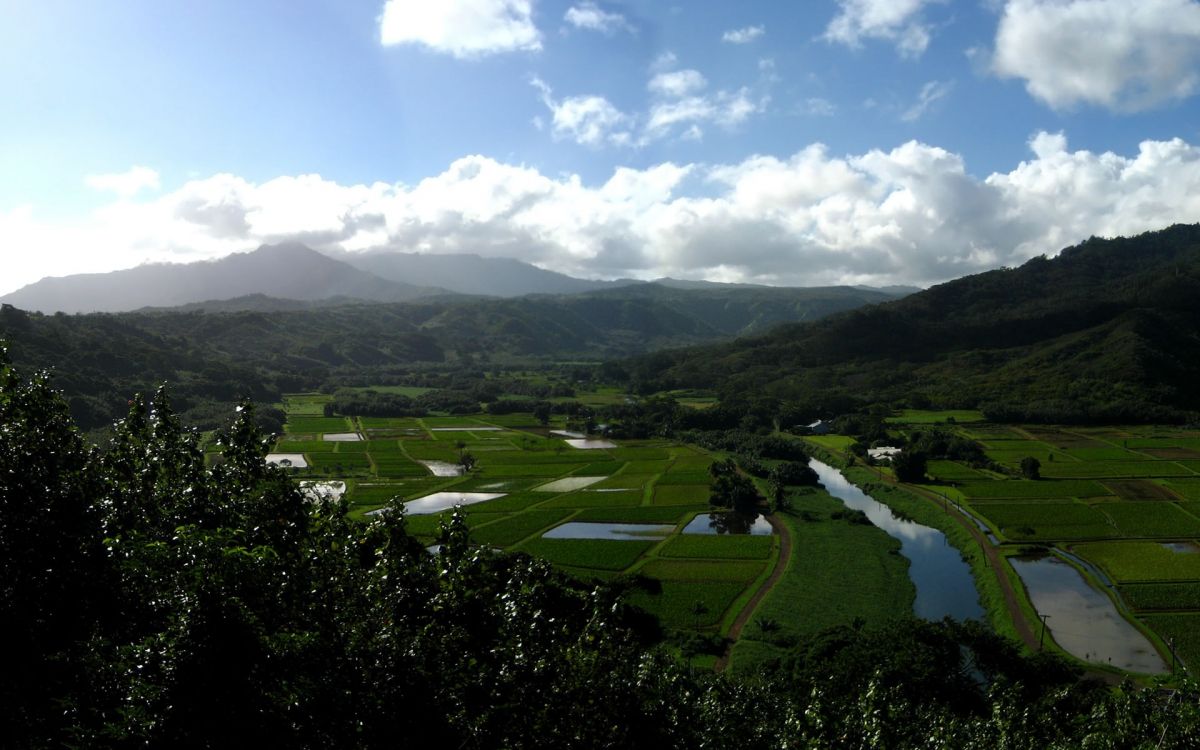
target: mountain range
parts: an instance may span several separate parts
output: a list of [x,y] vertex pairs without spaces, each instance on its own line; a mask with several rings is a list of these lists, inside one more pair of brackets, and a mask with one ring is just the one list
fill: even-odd
[[[146,308],[200,309],[210,311],[307,309],[358,302],[385,303],[443,298],[455,295],[510,298],[533,294],[565,295],[612,290],[648,283],[634,280],[602,281],[579,279],[508,258],[487,258],[470,254],[439,255],[387,252],[322,254],[296,242],[263,246],[254,251],[188,264],[146,264],[127,270],[46,278],[1,297],[0,302],[25,310],[52,313],[124,312]],[[766,286],[660,279],[660,286],[691,290],[772,289]],[[883,292],[887,296],[900,296],[914,289],[900,287]]]
[[812,413],[836,414],[872,403],[918,407],[981,408],[993,419],[1050,422],[1135,422],[1196,420],[1200,404],[1200,225],[1179,225],[1129,238],[1092,239],[1050,258],[1036,257],[1018,268],[998,270],[961,278],[900,299],[839,314],[811,323],[789,324],[731,342],[651,354],[627,363],[626,372],[648,390],[687,387],[719,388],[725,395],[758,394],[807,404]]

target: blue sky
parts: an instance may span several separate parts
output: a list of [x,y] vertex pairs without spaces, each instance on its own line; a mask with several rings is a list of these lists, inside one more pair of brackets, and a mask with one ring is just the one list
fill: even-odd
[[934,282],[1056,251],[1090,235],[1126,234],[1199,218],[1200,158],[1196,93],[1200,85],[1200,2],[1185,0],[811,0],[797,2],[508,0],[241,2],[170,3],[117,0],[101,3],[0,1],[0,76],[5,104],[0,123],[0,242],[9,272],[0,278],[0,294],[47,275],[121,268],[145,261],[192,261],[295,237],[318,248],[502,254],[583,276],[676,276],[786,284]]

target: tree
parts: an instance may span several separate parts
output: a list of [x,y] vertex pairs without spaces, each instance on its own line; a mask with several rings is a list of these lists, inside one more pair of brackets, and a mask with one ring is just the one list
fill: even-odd
[[537,403],[533,410],[533,416],[537,419],[539,424],[544,426],[548,424],[551,416],[551,404],[543,401]]
[[1036,480],[1040,479],[1040,461],[1034,457],[1029,456],[1024,458],[1020,462],[1020,469],[1024,477],[1031,480]]
[[924,481],[926,472],[927,462],[925,454],[919,451],[906,450],[892,457],[892,466],[896,477],[900,482],[917,483]]

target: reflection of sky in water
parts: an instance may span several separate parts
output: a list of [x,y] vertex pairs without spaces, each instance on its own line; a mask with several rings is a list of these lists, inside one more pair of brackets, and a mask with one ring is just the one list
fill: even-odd
[[1090,587],[1075,569],[1055,556],[1035,560],[1014,558],[1011,563],[1025,585],[1035,609],[1041,614],[1049,617],[1047,627],[1056,642],[1075,657],[1096,663],[1108,664],[1137,672],[1161,673],[1167,670],[1166,665],[1144,636],[1120,616],[1111,600],[1104,594]]
[[552,529],[544,534],[544,538],[557,539],[612,539],[635,540],[664,540],[675,528],[673,524],[655,524],[588,522],[568,522]]
[[405,503],[405,509],[409,515],[419,515],[435,513],[452,508],[456,505],[469,505],[505,496],[504,493],[452,492],[445,491],[432,494],[422,498]]
[[956,619],[983,619],[983,612],[969,567],[962,559],[958,550],[948,544],[943,533],[936,529],[896,518],[888,507],[872,499],[852,484],[837,469],[813,459],[810,464],[829,493],[851,508],[863,511],[873,524],[900,541],[902,554],[910,561],[909,574],[916,588],[914,614],[925,619],[939,620],[946,615]]

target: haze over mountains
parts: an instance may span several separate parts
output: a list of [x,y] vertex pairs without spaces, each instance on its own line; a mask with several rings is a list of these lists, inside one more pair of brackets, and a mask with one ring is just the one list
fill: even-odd
[[[296,243],[264,245],[255,251],[189,264],[149,264],[110,273],[48,277],[0,298],[1,302],[29,311],[78,313],[130,311],[145,308],[187,307],[212,311],[301,309],[350,302],[403,302],[449,295],[516,297],[532,294],[578,294],[647,284],[632,280],[606,281],[578,279],[508,258],[487,258],[469,254],[440,255],[403,253],[323,254]],[[683,290],[765,290],[773,287],[664,279],[658,285]],[[901,296],[915,290],[899,286],[882,293],[886,296]],[[876,292],[864,286],[857,291]]]

